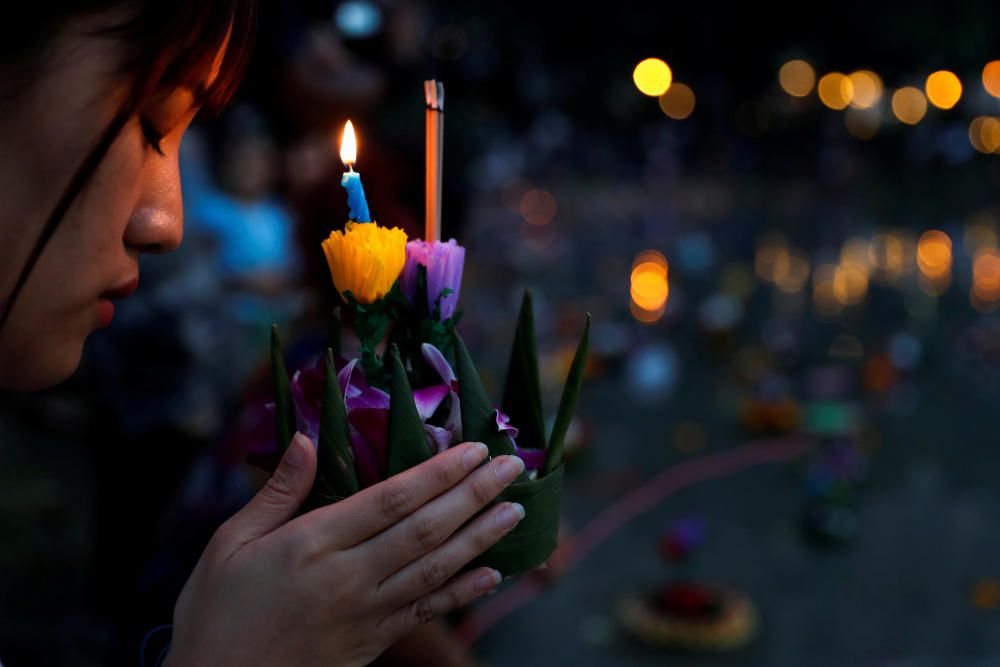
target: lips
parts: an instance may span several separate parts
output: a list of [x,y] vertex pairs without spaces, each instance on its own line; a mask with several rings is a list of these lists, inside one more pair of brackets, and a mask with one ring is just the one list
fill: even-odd
[[116,287],[101,294],[101,298],[108,299],[119,299],[127,297],[135,291],[138,285],[138,275],[128,281],[117,286]]

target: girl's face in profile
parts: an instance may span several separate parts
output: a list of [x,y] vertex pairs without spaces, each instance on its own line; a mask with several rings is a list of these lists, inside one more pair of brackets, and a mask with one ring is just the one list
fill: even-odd
[[[171,252],[182,239],[182,210],[177,151],[183,134],[196,112],[194,91],[184,86],[158,93],[142,103],[124,127],[44,249],[0,332],[0,389],[32,390],[50,386],[67,378],[77,367],[87,335],[110,324],[115,300],[127,296],[138,284],[140,254]],[[0,305],[9,296],[53,207],[83,160],[119,111],[132,85],[121,76],[122,47],[111,38],[94,36],[95,19],[71,23],[51,42],[39,76],[17,91],[15,101],[0,112]],[[201,85],[209,86],[217,75],[225,44],[205,74]]]

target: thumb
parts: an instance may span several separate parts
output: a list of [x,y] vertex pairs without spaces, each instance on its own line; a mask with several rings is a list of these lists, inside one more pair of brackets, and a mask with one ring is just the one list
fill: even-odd
[[284,524],[292,518],[312,488],[316,472],[316,453],[312,441],[300,432],[296,432],[276,470],[257,494],[238,512],[228,520],[226,533],[237,541],[234,547],[238,548],[246,543],[264,536]]

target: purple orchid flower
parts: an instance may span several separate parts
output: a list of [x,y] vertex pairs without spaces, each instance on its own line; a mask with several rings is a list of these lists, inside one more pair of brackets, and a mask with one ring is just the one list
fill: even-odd
[[[344,398],[349,428],[350,442],[360,485],[365,487],[385,479],[388,460],[388,424],[390,397],[385,391],[369,385],[359,362],[356,358],[345,364],[338,373],[338,381]],[[297,371],[293,376],[290,384],[296,414],[297,428],[314,441],[318,442],[324,379],[324,371],[318,366]],[[422,421],[428,420],[452,391],[450,385],[434,385],[413,392],[416,407]],[[429,442],[435,453],[441,449],[442,436],[436,427],[425,424]]]
[[[434,453],[438,453],[463,440],[459,387],[456,375],[441,351],[433,345],[425,343],[421,346],[422,355],[429,365],[436,371],[444,385],[450,388],[450,404],[443,428],[424,424],[425,428],[438,448]],[[496,409],[496,422],[498,431],[504,433],[509,437],[517,455],[525,462],[526,470],[539,470],[544,466],[548,453],[544,449],[522,448],[515,442],[520,430],[510,424],[510,417]]]
[[[350,443],[360,486],[366,487],[385,479],[388,461],[388,427],[390,396],[385,391],[369,385],[359,361],[355,358],[340,367],[337,377],[344,398],[349,428]],[[462,441],[461,407],[457,377],[441,351],[433,345],[423,344],[421,350],[424,358],[440,377],[441,383],[413,391],[415,405],[431,450],[437,454]],[[317,444],[319,436],[325,370],[320,361],[316,365],[298,371],[293,375],[290,384],[298,429]],[[508,416],[497,409],[496,414],[497,429],[508,436],[516,452],[524,461],[527,469],[536,471],[544,466],[547,452],[541,449],[521,448],[517,444],[518,429],[511,424]],[[273,469],[280,458],[272,436],[254,445],[251,455],[252,463]],[[269,425],[268,432],[273,434],[274,406],[270,403],[262,420]],[[426,423],[443,407],[444,422],[440,425]]]
[[[464,265],[465,248],[457,244],[454,238],[447,242],[414,240],[408,242],[406,248],[406,263],[400,278],[400,284],[403,292],[412,303],[415,297],[418,267],[422,265],[427,269],[427,301],[432,314],[437,303],[440,307],[440,321],[446,321],[453,316],[457,307]],[[452,290],[447,296],[442,295],[445,289]]]
[[498,431],[506,434],[509,438],[515,450],[516,455],[524,461],[526,470],[540,470],[544,465],[547,459],[547,451],[543,449],[529,448],[522,448],[517,444],[516,439],[519,434],[519,429],[510,424],[510,418],[504,413],[499,410],[495,410],[496,420]]
[[[438,374],[442,382],[449,390],[450,404],[443,428],[448,434],[447,445],[438,450],[438,453],[448,446],[463,441],[459,387],[456,375],[441,351],[433,345],[425,343],[421,347],[422,355],[427,362]],[[445,442],[444,433],[436,432],[433,439],[437,445]]]

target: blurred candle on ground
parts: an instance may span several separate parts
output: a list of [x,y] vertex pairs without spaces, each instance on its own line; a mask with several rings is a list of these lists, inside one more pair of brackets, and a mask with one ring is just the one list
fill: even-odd
[[341,159],[349,171],[344,173],[340,183],[347,193],[349,212],[349,219],[358,222],[372,222],[359,173],[353,170],[353,165],[357,159],[357,142],[355,132],[351,121],[347,121],[345,128],[340,151]]

